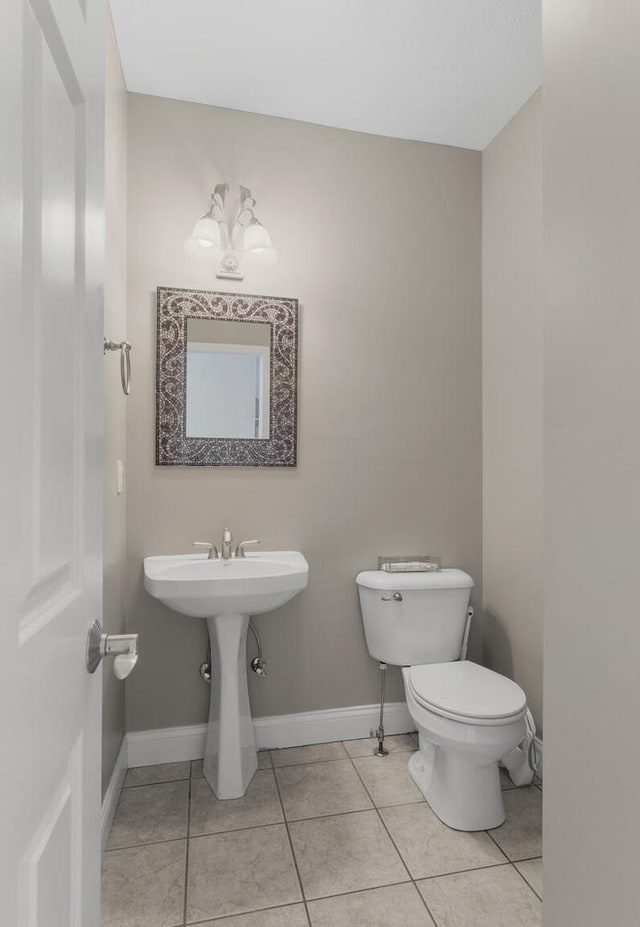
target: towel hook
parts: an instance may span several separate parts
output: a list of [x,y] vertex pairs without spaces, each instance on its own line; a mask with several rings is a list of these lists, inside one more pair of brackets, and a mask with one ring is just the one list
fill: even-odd
[[130,353],[133,346],[127,341],[118,342],[108,341],[104,336],[104,354],[108,351],[120,351],[120,370],[122,387],[124,394],[128,396],[130,394],[131,380],[131,364]]

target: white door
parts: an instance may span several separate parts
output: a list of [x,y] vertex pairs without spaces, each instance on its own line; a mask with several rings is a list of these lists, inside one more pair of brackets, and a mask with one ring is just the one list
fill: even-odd
[[2,788],[0,792],[0,924],[4,927],[92,927],[99,925],[100,672],[90,676],[85,669],[85,637],[91,619],[101,616],[102,246],[103,91],[105,15],[103,0],[3,0],[0,9],[0,318],[0,728]]

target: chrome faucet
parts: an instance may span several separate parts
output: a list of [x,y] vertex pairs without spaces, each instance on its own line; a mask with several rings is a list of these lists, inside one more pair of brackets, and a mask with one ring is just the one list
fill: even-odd
[[228,560],[232,558],[233,554],[233,540],[231,530],[225,526],[223,533],[221,552],[221,558],[224,560]]
[[261,543],[258,539],[239,542],[234,551],[231,531],[227,525],[224,529],[220,553],[215,544],[209,542],[199,541],[193,542],[193,547],[200,548],[206,550],[208,559],[218,559],[229,560],[233,558],[245,558],[245,546]]

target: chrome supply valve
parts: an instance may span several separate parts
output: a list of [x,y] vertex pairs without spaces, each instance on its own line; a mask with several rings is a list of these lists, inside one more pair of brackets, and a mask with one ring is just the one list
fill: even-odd
[[261,657],[259,656],[252,659],[250,665],[252,670],[259,676],[263,678],[267,676],[266,661]]
[[115,676],[121,680],[127,678],[137,663],[138,657],[138,634],[111,635],[103,633],[101,623],[94,619],[90,627],[87,638],[86,657],[86,665],[89,673],[94,673],[104,656],[114,656],[113,671]]
[[267,662],[263,657],[261,644],[259,636],[251,620],[249,622],[248,629],[252,634],[255,640],[258,651],[258,655],[250,661],[250,667],[259,677],[264,678],[267,676]]

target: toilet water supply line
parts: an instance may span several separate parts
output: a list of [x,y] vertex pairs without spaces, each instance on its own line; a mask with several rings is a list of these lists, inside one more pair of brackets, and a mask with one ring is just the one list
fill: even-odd
[[468,643],[471,625],[474,614],[474,607],[469,605],[467,612],[466,621],[461,650],[460,660],[466,660],[468,647]]
[[[384,746],[384,732],[383,721],[385,694],[385,681],[387,664],[380,662],[379,667],[381,673],[380,698],[380,706],[379,725],[377,729],[370,731],[370,736],[378,738],[378,745],[373,754],[380,757],[388,755],[388,751]],[[473,606],[469,606],[467,612],[465,628],[462,641],[460,659],[464,660],[466,659],[471,622],[474,615],[474,610]]]
[[527,743],[527,758],[530,767],[536,775],[538,773],[539,761],[536,739],[536,726],[531,711],[527,708],[525,716],[526,735],[525,739]]
[[[536,726],[531,711],[527,708],[525,716],[525,725],[526,731],[523,743],[527,756],[527,760],[531,769],[536,774],[538,770],[539,759],[535,737],[536,735]],[[474,606],[469,606],[467,613],[467,619],[463,639],[460,659],[464,661],[467,657],[468,645],[471,624],[474,614]]]
[[[258,651],[258,655],[251,660],[250,667],[256,674],[262,678],[267,676],[266,661],[263,657],[260,639],[253,625],[250,620],[248,627],[254,637]],[[202,679],[207,683],[211,683],[211,645],[209,640],[207,651],[206,661],[201,664],[199,668],[199,673]]]
[[379,662],[380,678],[380,704],[379,725],[377,729],[370,731],[370,737],[377,737],[378,743],[377,747],[374,751],[374,755],[380,757],[388,755],[388,749],[384,747],[384,733],[383,720],[385,696],[385,685],[387,664],[383,662]]

